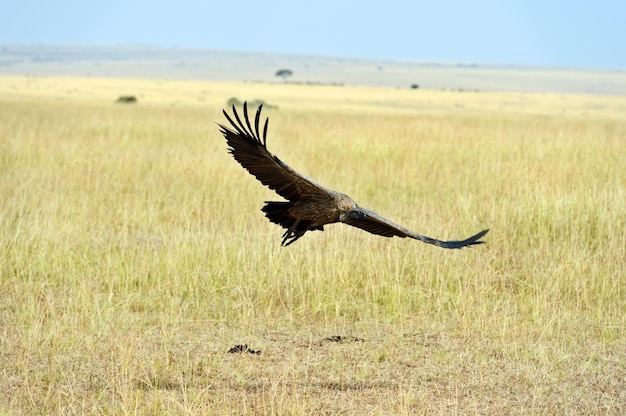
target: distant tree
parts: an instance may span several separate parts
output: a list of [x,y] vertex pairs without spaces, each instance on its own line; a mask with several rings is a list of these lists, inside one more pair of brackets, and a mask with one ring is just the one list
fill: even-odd
[[243,103],[236,97],[231,97],[227,102],[227,106],[229,107],[236,106],[242,106]]
[[415,83],[411,84],[411,89],[419,89],[419,85]]
[[279,77],[282,77],[284,82],[286,82],[287,78],[288,78],[294,73],[289,69],[281,69],[277,71],[275,75]]
[[121,96],[115,101],[118,103],[136,103],[137,101],[136,97],[134,96]]

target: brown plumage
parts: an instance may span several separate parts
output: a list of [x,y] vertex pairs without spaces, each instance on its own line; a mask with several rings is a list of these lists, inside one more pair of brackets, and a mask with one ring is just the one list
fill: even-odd
[[248,116],[247,104],[243,103],[243,122],[233,105],[234,121],[224,109],[224,114],[231,126],[219,125],[229,147],[229,151],[237,161],[263,184],[273,190],[288,201],[274,202],[266,201],[262,210],[270,221],[287,229],[283,235],[282,245],[287,246],[303,236],[307,231],[318,230],[323,231],[323,225],[342,222],[380,236],[389,237],[408,237],[444,248],[458,248],[485,243],[478,240],[489,231],[484,230],[469,238],[461,241],[442,241],[419,234],[380,216],[372,210],[358,206],[355,201],[346,195],[323,187],[313,180],[295,171],[266,149],[266,141],[268,122],[266,117],[262,133],[260,129],[261,105],[257,109],[253,126]]

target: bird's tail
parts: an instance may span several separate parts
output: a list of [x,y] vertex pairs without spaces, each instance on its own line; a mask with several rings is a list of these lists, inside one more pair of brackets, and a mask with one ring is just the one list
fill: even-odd
[[304,235],[307,231],[314,230],[318,230],[323,231],[323,226],[312,226],[311,221],[299,220],[293,217],[289,213],[289,209],[293,206],[293,202],[281,202],[267,201],[262,209],[262,210],[270,221],[281,226],[286,229],[285,233],[283,235],[282,245],[285,246],[289,245]]
[[262,210],[270,221],[276,224],[280,225],[285,228],[289,228],[295,220],[294,218],[290,216],[288,210],[293,206],[293,202],[277,202],[267,201],[262,209]]

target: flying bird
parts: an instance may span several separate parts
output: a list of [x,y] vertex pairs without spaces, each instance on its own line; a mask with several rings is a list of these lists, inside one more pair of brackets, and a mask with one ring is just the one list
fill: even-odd
[[455,249],[485,243],[479,240],[490,230],[484,230],[464,240],[456,241],[443,241],[416,233],[383,217],[371,210],[360,206],[349,196],[339,192],[325,188],[312,179],[297,172],[268,150],[266,145],[268,122],[266,117],[261,135],[260,124],[262,105],[258,107],[253,124],[248,116],[247,103],[243,104],[243,121],[233,104],[232,110],[234,119],[223,109],[223,113],[231,126],[218,125],[227,142],[230,152],[236,161],[263,184],[273,190],[287,201],[266,201],[262,210],[270,221],[281,226],[286,230],[283,235],[282,246],[287,246],[295,242],[308,231],[323,230],[325,225],[340,222],[362,229],[370,233],[386,237],[413,238],[442,248]]

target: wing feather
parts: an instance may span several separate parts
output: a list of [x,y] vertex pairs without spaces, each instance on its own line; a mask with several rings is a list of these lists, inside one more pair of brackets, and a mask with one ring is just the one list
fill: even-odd
[[456,241],[458,240],[444,241],[440,240],[416,233],[398,224],[383,217],[371,210],[364,208],[360,208],[361,212],[364,214],[362,218],[356,219],[351,219],[345,222],[350,225],[364,230],[370,233],[386,237],[392,237],[396,236],[402,238],[408,237],[443,248],[458,249],[463,247],[475,245],[484,243],[484,241],[479,241],[489,230],[484,230],[471,237],[464,240]]
[[243,108],[243,123],[235,107],[232,108],[234,120],[224,109],[223,113],[231,126],[219,125],[229,147],[229,151],[238,163],[259,180],[263,185],[267,186],[289,201],[298,201],[302,195],[313,195],[317,194],[332,195],[331,191],[323,187],[311,179],[295,171],[266,149],[266,142],[268,123],[268,119],[265,120],[262,136],[259,129],[262,105],[257,108],[253,127],[248,116],[247,103],[244,103]]
[[[262,105],[260,105],[257,109],[255,117],[255,127],[256,137],[261,137],[259,133],[259,124],[262,107]],[[264,131],[263,140],[263,145],[266,146],[266,131]],[[266,118],[266,124],[267,122],[268,118],[267,120]]]

